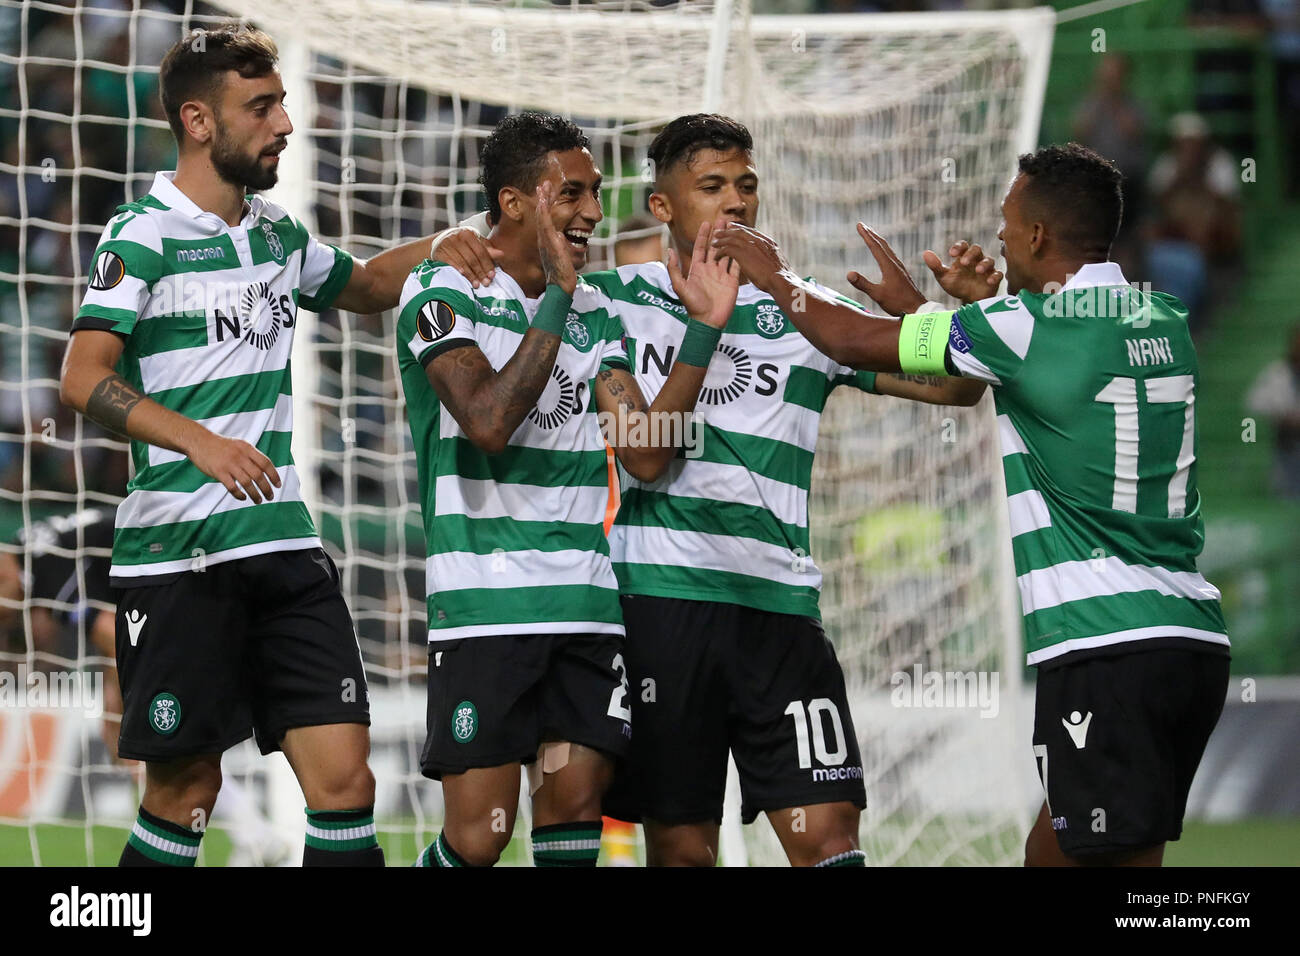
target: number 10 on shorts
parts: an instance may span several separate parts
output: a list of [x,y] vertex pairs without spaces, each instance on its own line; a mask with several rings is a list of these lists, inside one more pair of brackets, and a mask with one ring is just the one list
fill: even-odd
[[[812,765],[812,753],[815,752],[818,762],[824,766],[840,766],[848,755],[841,717],[835,702],[827,698],[817,698],[808,702],[806,709],[803,701],[791,701],[783,713],[791,716],[794,721],[799,763],[800,769],[810,769]],[[834,742],[834,750],[828,750],[825,727],[828,714]],[[811,722],[811,749],[809,728]]]

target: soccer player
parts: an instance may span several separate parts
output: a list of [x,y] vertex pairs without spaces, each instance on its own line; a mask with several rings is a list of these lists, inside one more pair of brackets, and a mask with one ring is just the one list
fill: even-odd
[[705,252],[713,224],[703,222],[687,280],[674,254],[668,272],[682,301],[684,338],[676,365],[650,405],[631,374],[621,325],[607,296],[576,277],[601,214],[600,181],[585,134],[561,117],[526,112],[503,120],[483,145],[482,178],[498,265],[492,280],[476,287],[448,264],[425,261],[406,282],[397,331],[400,367],[417,462],[428,551],[426,570],[430,653],[424,773],[442,782],[446,811],[444,829],[417,861],[422,866],[493,865],[513,832],[522,765],[527,763],[533,802],[532,852],[537,865],[595,866],[600,843],[602,796],[630,736],[629,686],[617,585],[603,528],[607,491],[605,438],[627,471],[650,483],[663,473],[688,437],[684,417],[694,409],[709,361],[735,301],[739,271]]
[[[651,865],[711,865],[716,861],[729,750],[740,772],[745,823],[765,812],[792,863],[799,865],[863,865],[857,830],[865,795],[859,752],[839,663],[820,623],[818,600],[821,576],[810,552],[807,500],[820,415],[832,390],[840,384],[947,404],[974,404],[985,390],[979,382],[937,384],[861,374],[819,353],[796,329],[773,297],[746,283],[711,362],[700,402],[706,417],[697,457],[679,457],[658,480],[630,474],[610,538],[627,630],[627,659],[634,730],[627,768],[607,802],[612,815],[643,821]],[[698,261],[700,227],[717,219],[754,225],[758,210],[758,176],[748,129],[728,117],[699,114],[679,117],[664,128],[649,148],[657,179],[649,208],[668,227],[675,259]],[[683,359],[687,321],[668,268],[656,262],[583,276],[608,294],[625,326],[638,380],[647,396],[656,394]],[[938,270],[955,292],[980,299],[1001,280],[977,247],[962,247],[956,263]],[[462,230],[435,242],[436,255],[453,257],[478,280],[490,267],[492,251]]]
[[[1038,666],[1034,746],[1046,799],[1026,843],[1026,864],[1160,865],[1166,841],[1178,839],[1191,781],[1225,701],[1230,647],[1216,591],[1195,569],[1204,540],[1197,472],[1195,409],[1198,369],[1184,307],[1174,296],[1134,289],[1108,255],[1122,217],[1120,174],[1110,162],[1075,143],[1025,154],[1002,204],[1001,239],[1010,295],[988,298],[953,312],[904,315],[902,323],[864,317],[797,279],[773,241],[746,227],[729,226],[714,243],[784,307],[802,295],[807,309],[787,315],[828,356],[856,368],[970,378],[993,386],[1006,476],[1012,543],[1026,631],[1028,664]],[[900,295],[900,310],[912,314],[921,302]],[[867,243],[879,254],[884,241],[868,232]]]
[[116,647],[124,704],[119,754],[147,763],[145,793],[121,865],[192,865],[220,786],[220,753],[255,731],[262,752],[283,750],[306,796],[308,825],[303,865],[383,865],[373,823],[374,780],[367,766],[369,715],[363,662],[335,567],[323,549],[303,501],[290,450],[292,409],[289,359],[297,309],[374,312],[395,306],[404,278],[429,248],[427,239],[405,244],[365,262],[319,242],[283,209],[251,192],[275,185],[279,156],[292,132],[274,42],[261,31],[229,26],[187,35],[171,48],[161,64],[160,99],[178,144],[177,171],[158,173],[148,196],[123,207],[104,229],[89,285],[68,344],[61,381],[62,401],[110,430],[129,436],[136,473],[116,517],[111,580],[117,591]]

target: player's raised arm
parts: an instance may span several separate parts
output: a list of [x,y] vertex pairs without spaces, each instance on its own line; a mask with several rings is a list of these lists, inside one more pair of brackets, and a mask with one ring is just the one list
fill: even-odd
[[736,260],[749,280],[772,296],[801,332],[823,353],[849,367],[880,372],[896,372],[943,377],[957,372],[946,360],[953,313],[946,309],[918,314],[904,310],[922,308],[926,303],[908,277],[908,289],[883,287],[902,267],[886,268],[880,253],[882,241],[863,226],[863,230],[880,243],[864,237],[882,265],[883,282],[870,294],[886,296],[888,308],[904,309],[903,322],[868,313],[841,301],[799,278],[787,263],[777,243],[752,228],[731,224],[713,240],[720,251]]
[[413,309],[418,313],[417,328],[424,347],[418,357],[425,365],[426,375],[432,388],[474,444],[488,454],[499,454],[540,396],[551,375],[577,281],[566,239],[553,225],[550,216],[553,188],[548,181],[537,188],[538,247],[547,285],[537,314],[511,359],[496,372],[474,339],[471,316],[458,314],[453,304],[439,297],[436,289],[421,291],[403,303],[403,313]]
[[[668,268],[673,287],[688,312],[688,324],[676,361],[653,403],[648,406],[631,370],[604,368],[596,378],[595,395],[606,437],[627,472],[640,481],[653,481],[661,476],[675,456],[686,431],[685,419],[694,411],[710,360],[734,308],[739,286],[739,266],[719,254],[709,242],[716,226],[708,221],[702,223],[694,245],[689,274],[683,276],[675,249],[669,249]],[[659,423],[676,419],[679,428],[661,428]],[[645,440],[632,440],[644,435]]]

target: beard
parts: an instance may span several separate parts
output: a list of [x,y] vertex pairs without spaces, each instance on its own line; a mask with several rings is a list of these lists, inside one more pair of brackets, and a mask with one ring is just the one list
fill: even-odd
[[248,155],[243,153],[228,134],[224,125],[218,120],[216,129],[217,133],[210,155],[214,169],[223,180],[246,190],[265,190],[274,187],[278,180],[277,170],[273,167],[268,169],[261,166],[261,154]]

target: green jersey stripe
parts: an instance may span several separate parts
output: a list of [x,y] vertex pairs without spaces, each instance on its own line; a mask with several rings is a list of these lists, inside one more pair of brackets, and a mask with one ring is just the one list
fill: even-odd
[[[147,477],[139,476],[132,484],[132,489],[144,491],[163,490],[170,492],[194,492],[206,485],[217,483],[187,459],[151,466],[147,471]],[[278,470],[294,464],[291,449],[292,433],[266,431],[261,434],[253,445],[261,452],[266,455]]]
[[1135,617],[1131,597],[1127,595],[1099,596],[1029,613],[1025,618],[1029,654],[1038,654],[1040,660],[1057,656],[1065,651],[1052,652],[1053,645],[1070,640],[1093,640],[1092,646],[1105,646],[1096,639],[1141,629],[1150,629],[1148,636],[1161,637],[1184,636],[1210,640],[1214,643],[1227,644],[1223,620],[1215,601],[1188,601],[1177,595],[1152,594],[1145,597],[1145,613]]
[[[208,517],[171,522],[165,526],[118,527],[115,534],[113,565],[110,572],[113,576],[169,573],[173,570],[193,570],[196,562],[222,560],[227,552],[243,548],[242,555],[320,546],[309,515],[301,500],[278,500],[213,513]],[[285,486],[298,481],[291,468],[280,473]],[[287,542],[299,542],[292,548],[276,547]]]
[[700,455],[694,460],[741,466],[764,477],[796,486],[806,491],[811,483],[813,452],[782,441],[720,428],[706,421],[702,429],[698,448]]
[[148,393],[149,397],[168,408],[195,419],[211,419],[219,415],[272,407],[281,394],[290,394],[290,380],[286,372],[277,370],[223,378],[203,383]]
[[687,600],[733,603],[775,613],[799,615],[820,620],[818,603],[819,587],[811,585],[801,587],[772,582],[764,577],[736,572],[702,569],[691,567],[619,562],[615,560],[614,569],[619,581],[620,593],[677,598]]
[[531,586],[514,589],[467,589],[431,594],[428,598],[429,640],[445,640],[496,633],[608,633],[622,635],[623,628],[616,590],[587,585],[558,585],[554,586]]
[[638,523],[671,529],[751,539],[788,550],[801,545],[807,550],[808,526],[779,521],[772,512],[760,506],[700,498],[689,498],[639,487],[629,487],[623,491],[623,504]]
[[609,549],[602,524],[555,521],[527,521],[509,517],[489,518],[474,518],[459,514],[441,514],[433,520],[433,535],[428,547],[429,555],[468,550],[476,554],[489,555],[534,549],[544,551],[589,550],[608,557]]
[[437,446],[438,476],[453,475],[472,480],[494,480],[502,483],[562,487],[578,485],[603,486],[607,485],[606,456],[603,449],[577,452],[535,448],[519,445],[510,445],[498,455],[487,455],[462,435],[439,439]]

